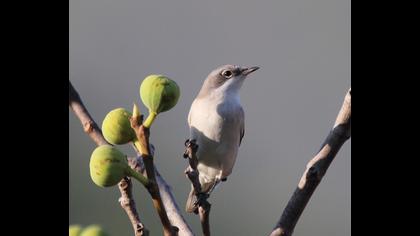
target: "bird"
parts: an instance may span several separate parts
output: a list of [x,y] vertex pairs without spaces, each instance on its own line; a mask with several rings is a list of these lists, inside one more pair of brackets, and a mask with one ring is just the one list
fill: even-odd
[[[202,86],[196,97],[192,103],[188,116],[188,123],[190,131],[190,137],[187,141],[193,140],[198,147],[196,154],[198,161],[197,169],[199,173],[199,180],[201,188],[201,193],[207,194],[207,197],[221,181],[226,181],[228,176],[231,174],[237,157],[239,147],[245,134],[244,114],[244,110],[240,102],[239,92],[247,76],[260,68],[258,66],[244,67],[229,64],[218,67],[211,72],[204,81]],[[192,184],[185,208],[188,213],[197,213],[198,205],[197,194]]]

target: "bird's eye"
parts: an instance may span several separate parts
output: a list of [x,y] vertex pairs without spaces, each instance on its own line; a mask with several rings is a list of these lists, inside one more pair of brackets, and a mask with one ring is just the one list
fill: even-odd
[[222,72],[222,75],[226,78],[231,78],[233,74],[232,71],[228,70],[226,70]]

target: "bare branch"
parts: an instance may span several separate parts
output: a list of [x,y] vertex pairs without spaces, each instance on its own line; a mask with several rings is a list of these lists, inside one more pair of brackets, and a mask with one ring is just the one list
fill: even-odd
[[87,110],[82,101],[77,91],[75,90],[70,81],[69,82],[69,106],[73,111],[75,114],[79,119],[82,125],[84,130],[98,146],[100,145],[109,144],[104,138],[100,129]]
[[121,206],[126,212],[129,218],[132,223],[133,229],[135,233],[135,236],[148,236],[149,232],[140,221],[139,217],[138,219],[138,214],[136,210],[136,207],[134,199],[132,195],[132,183],[130,178],[126,177],[124,181],[120,181],[120,183],[118,184],[121,195],[119,201],[121,205]]
[[[159,187],[159,191],[167,214],[170,221],[172,225],[176,225],[179,229],[178,234],[180,236],[194,236],[192,230],[185,220],[178,205],[177,204],[175,199],[172,193],[171,187],[164,179],[160,174],[158,170],[155,165],[156,181]],[[135,149],[139,157],[129,159],[129,163],[131,167],[140,173],[146,175],[144,167],[143,161],[139,152]],[[154,155],[154,149],[153,147],[150,154]]]
[[199,209],[199,216],[202,228],[203,234],[203,236],[210,236],[210,216],[211,204],[207,201],[203,201],[203,203],[199,206],[198,211]]
[[199,172],[197,168],[198,163],[198,159],[196,155],[196,154],[198,147],[194,140],[188,140],[186,143],[186,150],[184,154],[184,158],[188,158],[189,163],[189,167],[185,172],[185,173],[192,184],[196,193],[201,193],[201,186],[199,180]]
[[[85,131],[98,146],[101,145],[110,144],[105,140],[99,127],[96,123],[92,118],[83,103],[77,91],[75,90],[70,81],[69,82],[69,105],[75,114],[79,119]],[[141,222],[137,211],[135,206],[135,202],[132,196],[132,186],[130,178],[126,178],[121,180],[118,186],[121,193],[121,198],[119,199],[121,206],[127,214],[133,227],[136,236],[148,236],[148,231]]]
[[189,166],[186,170],[185,173],[192,184],[198,200],[197,205],[198,203],[198,211],[203,233],[204,236],[210,236],[210,216],[211,204],[207,200],[207,195],[201,192],[201,186],[199,180],[199,172],[197,168],[198,163],[198,159],[196,155],[197,150],[198,146],[195,142],[195,140],[187,140],[185,144],[187,148],[184,154],[184,158],[188,158],[189,162]]
[[174,236],[178,235],[179,229],[171,224],[168,217],[163,201],[160,194],[159,187],[156,181],[155,166],[154,168],[153,156],[150,147],[149,138],[150,134],[150,130],[142,125],[143,120],[143,116],[139,116],[130,118],[131,126],[135,131],[140,147],[138,147],[141,155],[146,172],[148,178],[150,182],[146,187],[152,198],[153,204],[160,218],[161,222],[163,226],[163,232],[165,236]]
[[346,95],[344,101],[333,128],[327,137],[319,152],[308,163],[305,171],[296,189],[284,210],[278,222],[269,236],[291,236],[298,220],[316,188],[325,174],[329,166],[340,149],[343,144],[350,138],[351,134],[351,88]]
[[179,229],[178,234],[180,236],[194,236],[194,234],[191,229],[189,225],[186,222],[181,213],[180,209],[177,204],[172,193],[170,185],[168,185],[164,179],[155,167],[156,177],[156,182],[158,183],[159,189],[168,217],[170,220],[172,225],[176,225]]

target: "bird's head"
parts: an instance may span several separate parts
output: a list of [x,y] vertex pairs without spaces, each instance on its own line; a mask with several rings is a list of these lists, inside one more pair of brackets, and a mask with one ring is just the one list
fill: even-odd
[[250,67],[241,67],[233,65],[224,65],[217,68],[210,73],[207,78],[200,93],[204,94],[208,94],[208,93],[213,91],[222,92],[231,92],[235,93],[239,91],[246,77],[251,73],[259,69],[260,68],[256,66]]

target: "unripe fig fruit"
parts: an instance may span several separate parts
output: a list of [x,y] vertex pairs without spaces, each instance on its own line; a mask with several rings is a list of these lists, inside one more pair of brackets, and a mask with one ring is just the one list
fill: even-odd
[[90,225],[83,229],[83,230],[80,234],[80,236],[109,236],[109,234],[107,234],[101,226],[97,225]]
[[145,121],[143,125],[148,128],[149,128],[158,114],[169,110],[175,106],[180,96],[180,90],[176,82],[162,75],[148,75],[143,81],[140,87],[140,95],[141,99],[145,105],[149,110],[149,116]]
[[135,178],[143,184],[145,185],[149,182],[145,177],[132,169],[128,164],[126,156],[116,148],[110,145],[101,145],[96,148],[92,153],[89,166],[90,166],[90,174],[92,179],[95,184],[101,187],[108,187],[113,186],[117,184],[126,176],[130,176]]
[[82,227],[79,225],[70,225],[69,228],[69,236],[79,236],[82,230]]
[[102,124],[102,131],[105,139],[110,143],[115,145],[119,145],[128,143],[136,139],[135,133],[131,126],[130,121],[131,113],[123,108],[116,108],[108,113],[105,117]]

